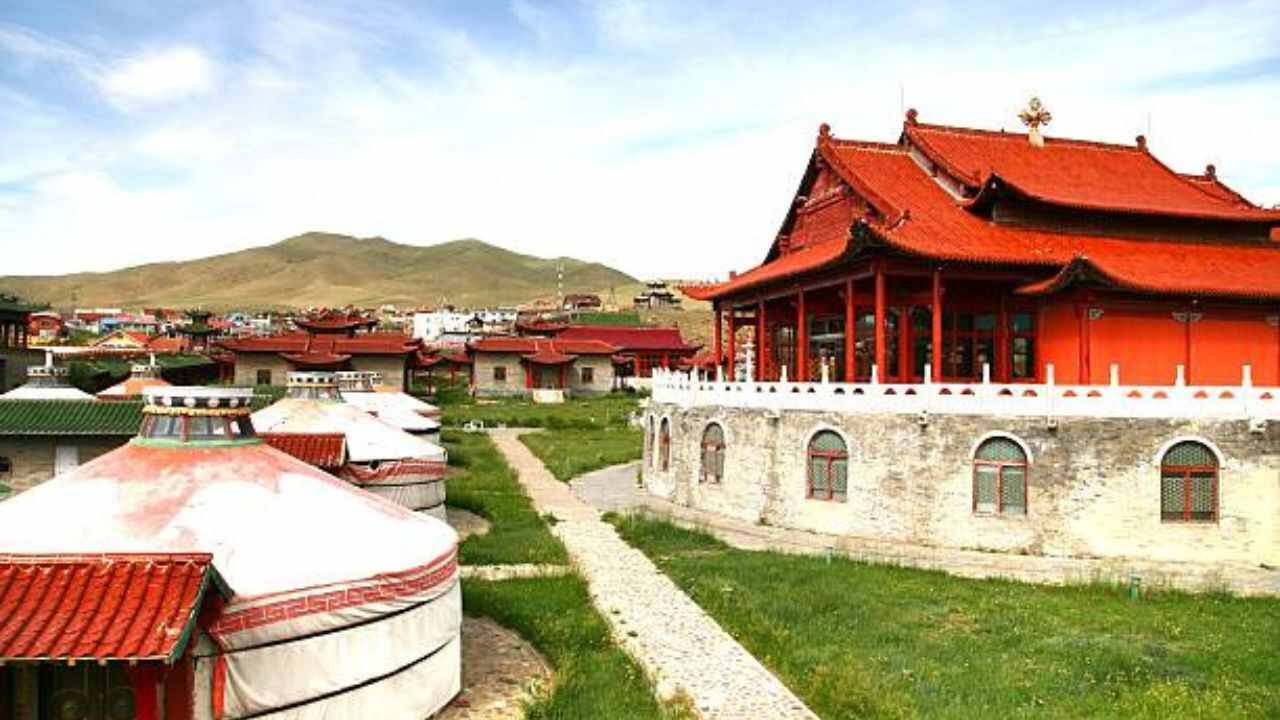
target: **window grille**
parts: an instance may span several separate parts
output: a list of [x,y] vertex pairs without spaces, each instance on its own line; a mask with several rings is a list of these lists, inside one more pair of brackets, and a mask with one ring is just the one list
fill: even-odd
[[847,501],[848,450],[843,438],[835,431],[825,430],[816,434],[810,441],[808,448],[807,498],[839,502]]
[[994,437],[983,442],[975,453],[974,470],[973,511],[979,514],[1025,514],[1027,510],[1027,457],[1021,446],[1010,438]]
[[492,368],[493,380],[500,383],[507,381],[507,368],[504,366],[496,366]]
[[580,369],[581,383],[584,384],[594,384],[594,368],[588,367],[584,367]]
[[702,444],[702,482],[718,483],[722,482],[724,474],[724,464],[725,446],[723,429],[717,422],[708,425],[704,432]]
[[1219,470],[1217,458],[1205,444],[1193,441],[1184,441],[1176,444],[1165,453],[1161,463],[1161,517],[1163,521],[1182,522],[1212,522],[1218,520]]
[[659,458],[660,470],[664,472],[669,471],[671,450],[670,425],[670,421],[667,417],[661,421],[659,433]]

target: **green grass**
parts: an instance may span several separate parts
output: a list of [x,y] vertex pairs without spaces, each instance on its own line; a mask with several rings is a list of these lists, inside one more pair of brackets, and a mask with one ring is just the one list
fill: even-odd
[[642,453],[643,433],[638,429],[630,427],[607,427],[595,429],[557,429],[523,434],[519,438],[544,464],[559,480],[566,481],[585,473],[605,467],[639,459]]
[[459,427],[469,421],[483,421],[486,426],[530,427],[560,429],[572,428],[583,429],[627,426],[629,416],[638,409],[638,398],[627,394],[611,394],[598,397],[575,399],[556,405],[538,405],[525,398],[510,398],[476,401],[470,398],[450,397],[448,402],[442,402],[442,421],[445,426]]
[[528,720],[594,720],[609,718],[636,720],[672,718],[683,715],[679,710],[665,707],[656,700],[649,680],[633,660],[613,642],[605,621],[592,606],[585,582],[577,575],[553,578],[521,579],[496,582],[467,581],[463,586],[465,611],[470,615],[488,616],[500,624],[517,632],[546,657],[555,670],[554,688],[550,696],[539,699],[527,707]]
[[589,325],[630,326],[639,326],[645,324],[637,311],[623,311],[621,312],[586,312],[578,313],[574,318],[574,322],[578,324]]
[[528,563],[567,564],[567,555],[561,543],[553,537],[519,484],[516,473],[506,462],[486,435],[446,429],[442,434],[442,441],[449,452],[449,464],[452,470],[447,482],[447,504],[478,514],[491,522],[491,529],[487,534],[470,536],[460,547],[459,560],[466,565]]
[[1106,585],[1051,587],[1005,581],[961,579],[934,572],[850,561],[733,550],[711,537],[657,521],[632,516],[613,519],[626,539],[649,555],[684,590],[824,718],[1276,718],[1280,710],[1280,601],[1156,591],[1132,601],[1124,588]]

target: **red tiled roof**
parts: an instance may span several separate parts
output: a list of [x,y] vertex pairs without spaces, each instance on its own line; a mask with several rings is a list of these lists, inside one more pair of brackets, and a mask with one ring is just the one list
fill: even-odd
[[577,355],[571,355],[560,353],[549,347],[539,347],[537,351],[531,354],[527,354],[522,356],[525,360],[535,364],[548,365],[559,365],[572,362],[577,359]]
[[187,337],[183,336],[171,337],[160,335],[149,339],[147,343],[147,349],[159,352],[181,352],[186,350],[188,346],[188,342]]
[[[822,138],[817,150],[850,185],[874,187],[877,193],[875,205],[885,220],[861,219],[869,235],[899,251],[938,260],[1039,267],[1063,276],[1022,288],[1022,292],[1045,292],[1079,279],[1082,267],[1090,268],[1094,279],[1143,293],[1280,299],[1280,244],[1247,244],[1207,238],[1200,242],[1061,233],[995,223],[967,209],[967,203],[950,195],[912,158],[907,147]],[[700,299],[722,297],[834,264],[859,249],[850,232],[849,237],[805,246],[717,285],[692,287],[685,292]],[[1133,172],[1154,172],[1149,164],[1156,162],[1144,151],[1072,141],[1049,142],[1045,148],[1032,148],[1024,135],[1010,135],[1033,151],[1069,144],[1081,153],[1127,154],[1124,161],[1135,163]],[[927,140],[950,148],[956,137],[981,137],[980,144],[1003,143],[999,133],[926,133]],[[1195,203],[1214,202],[1219,209],[1236,206],[1212,199],[1206,192],[1159,166],[1161,171],[1186,187]],[[1280,226],[1280,214],[1249,207],[1241,210],[1246,221],[1255,221],[1258,213],[1269,213]]]
[[210,554],[5,555],[0,555],[0,660],[159,660],[171,662],[181,654],[190,636],[206,588],[212,583],[225,597],[231,595],[213,568]]
[[264,433],[259,436],[269,445],[311,465],[321,468],[336,468],[342,466],[346,460],[345,435],[341,433]]
[[598,340],[562,340],[558,338],[553,340],[530,337],[494,336],[480,339],[469,344],[470,349],[479,352],[500,352],[526,354],[536,353],[541,348],[547,348],[556,353],[575,355],[611,355],[617,352],[619,348]]
[[416,351],[421,342],[401,333],[369,333],[348,337],[313,335],[305,333],[291,333],[264,337],[251,337],[221,340],[218,344],[230,351],[241,352],[307,353],[312,352],[355,355],[368,354],[407,354]]
[[1223,220],[1280,220],[1280,213],[1258,208],[1238,198],[1228,200],[1218,193],[1206,191],[1169,169],[1142,146],[1128,146],[1069,139],[1047,138],[1042,148],[1032,145],[1025,134],[908,123],[903,128],[906,139],[944,169],[974,187],[983,187],[993,175],[1029,197],[1050,203],[1088,209]]
[[161,378],[149,377],[129,377],[123,381],[96,394],[99,399],[120,399],[141,398],[143,389],[149,387],[162,387],[171,385]]
[[629,326],[573,325],[556,335],[556,341],[596,340],[614,346],[623,351],[644,351],[655,350],[692,351],[696,348],[684,342],[679,327]]

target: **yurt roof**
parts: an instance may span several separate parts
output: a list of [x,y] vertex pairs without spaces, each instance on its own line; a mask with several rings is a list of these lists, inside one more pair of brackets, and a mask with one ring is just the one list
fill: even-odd
[[444,460],[446,456],[442,447],[413,435],[354,406],[347,403],[300,398],[285,398],[253,414],[251,419],[258,433],[317,434],[341,433],[345,435],[348,458],[352,461],[362,463],[375,461],[409,459]]

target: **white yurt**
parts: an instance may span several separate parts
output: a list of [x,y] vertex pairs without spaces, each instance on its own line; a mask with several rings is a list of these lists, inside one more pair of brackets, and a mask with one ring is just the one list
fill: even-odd
[[407,432],[417,435],[437,435],[440,430],[440,409],[407,393],[384,385],[382,381],[382,374],[374,371],[338,371],[337,376],[338,386],[343,400]]
[[64,366],[54,366],[52,352],[46,352],[46,361],[44,365],[30,366],[27,371],[28,382],[3,394],[0,398],[16,400],[93,400],[94,396],[70,385],[68,380],[69,370]]
[[[367,490],[415,511],[425,512],[444,520],[445,514],[447,452],[442,447],[421,437],[410,434],[354,406],[343,402],[334,372],[295,372],[288,374],[288,396],[253,414],[253,423],[259,434],[269,443]],[[341,440],[336,448],[325,439]]]
[[229,594],[202,614],[181,661],[189,664],[191,705],[165,697],[162,707],[188,707],[195,719],[301,718],[422,720],[442,709],[460,690],[461,598],[456,560],[457,536],[445,523],[366,492],[271,447],[256,436],[249,414],[250,391],[229,388],[148,388],[140,435],[127,445],[0,504],[0,553],[47,557],[117,554],[123,558],[208,553]]

